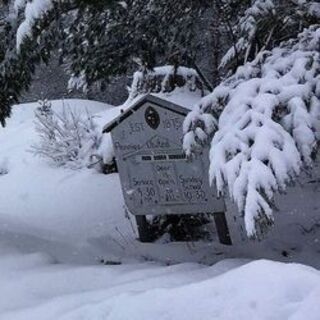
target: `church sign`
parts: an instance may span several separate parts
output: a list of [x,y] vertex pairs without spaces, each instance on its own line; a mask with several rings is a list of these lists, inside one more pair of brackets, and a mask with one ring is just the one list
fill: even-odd
[[224,214],[225,208],[223,199],[217,199],[215,190],[209,185],[208,172],[209,165],[208,148],[204,149],[202,153],[188,160],[182,148],[182,127],[184,119],[189,110],[185,108],[154,96],[149,95],[143,98],[105,127],[104,132],[111,132],[112,139],[125,202],[130,213],[137,216],[153,215],[184,214],[215,213],[215,219],[219,236],[221,242],[231,242],[228,234],[228,230]]

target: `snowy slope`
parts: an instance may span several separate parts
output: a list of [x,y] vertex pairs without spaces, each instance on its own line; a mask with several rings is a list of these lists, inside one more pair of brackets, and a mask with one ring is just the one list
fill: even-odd
[[[75,170],[51,167],[44,159],[35,157],[28,150],[37,139],[34,129],[34,111],[36,103],[16,106],[6,128],[0,130],[0,170],[7,173],[0,176],[0,286],[1,290],[0,309],[0,320],[33,319],[71,320],[160,319],[172,320],[239,319],[319,319],[320,272],[308,267],[296,264],[283,264],[265,260],[253,261],[246,259],[227,259],[215,264],[219,260],[230,257],[265,257],[287,261],[298,261],[320,265],[316,253],[316,233],[311,232],[306,246],[315,249],[308,252],[301,246],[294,251],[291,246],[288,257],[281,256],[281,250],[290,236],[277,238],[286,227],[280,223],[278,233],[269,241],[256,244],[243,243],[227,248],[215,243],[166,243],[142,244],[136,241],[136,234],[132,217],[126,217],[117,174],[105,176],[89,169]],[[81,100],[68,100],[63,103],[79,110],[89,110],[97,115],[96,121],[102,126],[120,113],[120,109],[103,104]],[[55,101],[52,106],[56,110],[62,109],[62,101]],[[288,202],[283,200],[283,207],[288,207]],[[122,265],[110,265],[121,261]],[[107,265],[99,263],[102,258]],[[195,263],[204,261],[207,265]],[[308,202],[312,202],[313,192]]]
[[[106,177],[92,170],[71,170],[50,167],[45,160],[34,156],[30,151],[30,147],[38,138],[34,130],[34,111],[38,104],[28,104],[15,107],[12,118],[8,122],[7,127],[0,130],[0,166],[9,172],[0,176],[0,234],[1,242],[13,242],[22,249],[32,250],[40,248],[54,252],[60,259],[74,260],[69,255],[85,252],[85,247],[90,239],[111,234],[110,229],[115,233],[115,224],[121,229],[121,219],[117,222],[118,216],[124,217],[122,196],[120,190],[119,181],[116,175]],[[79,100],[66,100],[65,104],[78,110],[86,112],[87,108],[92,114],[103,115],[104,111],[110,109],[110,117],[116,116],[120,110],[116,108],[111,109],[108,105]],[[54,101],[53,108],[57,111],[62,110],[62,101]],[[106,214],[106,208],[110,210],[110,215]],[[88,259],[93,260],[92,255]]]
[[[94,263],[102,257],[108,260],[153,259],[172,262],[177,261],[197,261],[207,254],[207,244],[203,245],[205,252],[195,253],[196,244],[171,244],[165,247],[161,244],[140,244],[136,239],[136,232],[133,217],[126,216],[118,175],[114,174],[106,176],[98,173],[93,169],[74,170],[63,168],[52,167],[44,159],[36,157],[29,152],[30,146],[36,142],[38,138],[34,129],[34,111],[38,104],[27,104],[14,107],[12,116],[8,121],[7,127],[0,130],[0,167],[9,173],[0,176],[0,242],[13,245],[23,252],[43,251],[52,255],[59,261],[75,263]],[[53,109],[57,111],[62,110],[63,103],[78,110],[86,112],[87,109],[96,116],[95,120],[101,128],[120,113],[120,107],[112,107],[104,104],[81,100],[53,101]]]
[[[0,237],[1,243],[7,243],[16,247],[25,252],[43,251],[52,255],[59,261],[75,263],[94,263],[102,257],[107,260],[156,259],[167,261],[198,261],[205,253],[195,254],[195,249],[192,244],[171,244],[164,250],[161,244],[140,244],[136,239],[136,232],[133,217],[126,216],[118,175],[114,174],[106,176],[98,173],[93,169],[74,170],[63,168],[51,167],[44,159],[36,157],[30,152],[30,146],[36,142],[38,138],[34,129],[34,111],[38,104],[17,105],[13,110],[13,115],[8,121],[7,127],[0,130],[0,167],[9,173],[0,176]],[[62,110],[63,103],[68,106],[84,112],[88,109],[91,113],[96,115],[95,120],[101,128],[120,113],[120,107],[112,107],[105,104],[81,100],[53,101],[53,109],[57,111]]]
[[[221,255],[227,257],[236,257],[265,258],[306,263],[319,267],[320,261],[318,250],[319,228],[317,228],[320,203],[318,183],[305,183],[287,191],[289,195],[280,197],[276,200],[279,207],[275,228],[269,238],[262,242],[243,242],[239,228],[239,217],[235,224],[233,217],[237,217],[238,211],[229,203],[227,216],[235,246],[227,248],[215,243],[200,243],[142,244],[136,241],[135,223],[133,217],[126,215],[118,175],[114,174],[105,176],[92,169],[73,170],[61,168],[53,168],[43,159],[36,157],[28,151],[38,138],[34,129],[34,111],[38,104],[27,104],[16,106],[6,128],[0,130],[0,170],[9,173],[0,176],[0,239],[4,242],[14,243],[21,249],[28,252],[41,249],[55,256],[59,261],[91,263],[102,256],[107,259],[148,259],[173,262],[196,261],[211,263],[221,259]],[[114,107],[100,103],[82,100],[53,101],[54,111],[62,110],[63,103],[81,112],[88,110],[96,116],[95,120],[101,128],[108,122],[119,114],[121,109],[128,106]],[[314,177],[306,179],[316,180],[320,176],[318,168]],[[282,250],[290,252],[288,257],[283,256]],[[297,237],[302,231],[304,239]],[[175,99],[179,99],[180,95],[175,95]],[[166,100],[173,98],[165,96]]]

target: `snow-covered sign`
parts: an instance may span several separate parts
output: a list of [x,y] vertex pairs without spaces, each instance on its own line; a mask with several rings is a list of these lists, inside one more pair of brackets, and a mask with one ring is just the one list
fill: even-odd
[[208,149],[204,149],[201,154],[197,154],[193,159],[187,159],[182,147],[183,132],[182,127],[185,116],[190,110],[154,96],[149,95],[142,98],[104,128],[104,132],[111,132],[114,149],[125,201],[130,212],[137,216],[153,215],[182,214],[215,213],[216,226],[220,241],[226,243],[230,243],[226,220],[224,215],[225,207],[223,199],[218,199],[215,192],[209,184],[208,174],[209,162]]

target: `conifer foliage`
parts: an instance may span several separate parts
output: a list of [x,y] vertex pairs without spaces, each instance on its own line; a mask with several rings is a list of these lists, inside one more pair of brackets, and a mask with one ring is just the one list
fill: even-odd
[[304,166],[310,166],[319,141],[320,101],[320,26],[315,25],[309,27],[296,38],[284,43],[270,51],[263,51],[252,61],[239,68],[235,74],[223,82],[209,95],[187,116],[184,126],[185,133],[184,148],[189,155],[199,149],[204,142],[211,141],[210,162],[210,180],[214,182],[220,194],[224,194],[227,189],[231,198],[235,201],[239,209],[243,213],[247,232],[250,237],[259,237],[273,224],[272,205],[275,192],[284,190],[287,184],[294,180]]
[[20,94],[29,87],[36,65],[41,62],[48,62],[53,50],[59,49],[60,59],[69,66],[68,70],[72,78],[71,84],[75,84],[86,89],[93,85],[98,85],[102,90],[110,78],[118,75],[131,74],[138,67],[141,71],[152,70],[155,65],[169,63],[176,66],[182,64],[190,65],[194,64],[197,46],[194,40],[196,23],[209,2],[205,0],[197,1],[186,0],[178,1],[128,0],[122,1],[48,0],[9,0],[6,5],[9,13],[0,30],[4,40],[0,57],[0,119],[4,125],[5,118],[10,115],[10,106],[17,101]]
[[237,38],[222,59],[220,66],[235,70],[235,68],[244,63],[253,60],[261,51],[270,49],[289,39],[294,38],[306,27],[319,22],[320,16],[320,5],[317,1],[303,0],[257,0],[245,10],[243,16],[239,16],[238,21],[233,31]]

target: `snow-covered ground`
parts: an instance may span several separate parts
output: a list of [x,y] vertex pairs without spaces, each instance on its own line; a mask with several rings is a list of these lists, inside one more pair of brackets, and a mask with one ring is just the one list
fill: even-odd
[[[45,160],[34,156],[29,150],[31,145],[39,139],[34,130],[34,112],[36,103],[16,106],[6,128],[0,130],[0,171],[5,173],[0,176],[0,319],[40,319],[86,319],[90,320],[125,319],[197,319],[319,319],[320,281],[320,272],[313,268],[297,264],[287,264],[265,260],[251,260],[258,257],[273,259],[281,259],[286,262],[297,261],[319,267],[317,234],[316,221],[308,227],[298,224],[291,213],[292,202],[298,212],[300,203],[315,215],[319,211],[316,197],[317,191],[312,187],[304,193],[296,188],[290,200],[279,200],[285,217],[292,217],[292,223],[287,227],[281,221],[268,241],[254,244],[238,241],[234,247],[225,247],[215,243],[167,243],[141,244],[136,239],[136,233],[133,218],[126,216],[117,173],[105,176],[92,169],[75,170],[51,167]],[[80,110],[89,110],[97,115],[97,121],[101,127],[118,114],[120,109],[99,103],[81,100],[69,100],[64,103]],[[294,231],[305,229],[305,237],[302,241]],[[56,110],[62,109],[62,101],[55,101],[52,106]]]
[[1,252],[0,279],[2,293],[0,303],[0,319],[7,320],[29,319],[38,320],[50,319],[55,320],[116,320],[148,320],[181,320],[244,319],[315,320],[319,319],[320,279],[320,272],[305,266],[292,264],[288,265],[262,260],[248,263],[240,260],[225,260],[211,267],[207,267],[196,264],[185,264],[166,266],[151,263],[135,264],[127,264],[119,266],[75,266],[55,264],[51,258],[41,254],[25,255],[6,254]]

